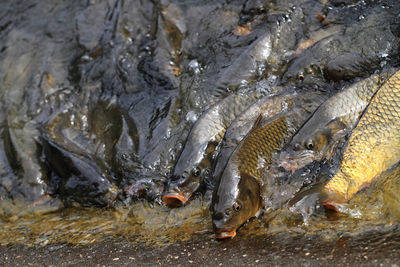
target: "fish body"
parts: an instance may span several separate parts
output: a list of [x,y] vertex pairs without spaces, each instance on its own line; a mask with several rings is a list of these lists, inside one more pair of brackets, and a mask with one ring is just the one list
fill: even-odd
[[164,203],[171,207],[184,205],[190,197],[199,187],[202,180],[210,176],[218,145],[222,140],[226,130],[234,119],[244,110],[258,99],[262,95],[259,93],[248,93],[246,94],[233,94],[218,102],[205,111],[192,128],[187,139],[184,147],[175,166],[174,171],[163,199]]
[[[298,80],[304,86],[315,86],[316,84],[323,85],[325,80],[339,81],[340,80],[348,80],[359,77],[364,77],[387,64],[387,62],[398,57],[400,42],[394,26],[398,24],[398,2],[394,1],[390,8],[382,9],[380,5],[373,5],[364,11],[365,17],[355,23],[352,19],[337,31],[333,31],[327,36],[306,49],[295,58],[287,69],[282,78],[282,82],[292,82]],[[350,14],[344,11],[341,18],[345,21]]]
[[271,52],[271,36],[269,32],[261,36],[240,55],[229,67],[224,70],[220,78],[217,82],[217,86],[221,88],[229,88],[234,89],[238,87],[245,82],[255,78],[257,75],[257,71],[259,68],[260,64],[264,64],[268,58]]
[[390,75],[389,72],[378,75],[373,75],[366,79],[360,81],[344,89],[327,100],[317,109],[313,115],[301,128],[295,135],[286,149],[280,155],[280,165],[287,170],[292,172],[314,161],[330,160],[333,155],[335,148],[339,142],[347,133],[353,129],[357,122],[373,96],[379,88]]
[[343,154],[343,158],[338,172],[324,187],[329,197],[324,203],[327,207],[332,202],[345,202],[349,200],[360,190],[364,187],[368,186],[374,178],[397,163],[400,159],[400,71],[397,71],[378,91],[355,127],[349,139],[348,144]]
[[[260,77],[268,76],[273,73],[275,75],[281,75],[284,67],[292,57],[292,52],[295,48],[297,41],[297,34],[303,31],[303,25],[304,17],[302,8],[298,7],[286,11],[284,15],[280,14],[271,15],[267,24],[259,28],[262,32],[256,40],[246,49],[226,68],[222,72],[220,77],[216,83],[218,88],[224,89],[228,88],[232,90],[237,88]],[[256,6],[264,5],[267,3],[258,4],[252,1],[248,1],[249,5]],[[265,28],[270,29],[265,33]]]
[[231,155],[240,142],[251,130],[257,119],[261,116],[265,118],[274,116],[289,109],[289,108],[293,106],[293,101],[297,94],[295,91],[288,91],[277,95],[266,96],[260,99],[240,114],[232,123],[227,130],[223,139],[214,170],[213,175],[213,182],[217,182],[219,179]]
[[112,101],[99,101],[91,105],[88,111],[84,109],[68,109],[55,114],[49,119],[41,130],[41,141],[46,162],[52,171],[49,180],[49,186],[53,192],[68,201],[75,201],[85,205],[89,203],[102,206],[111,204],[116,195],[116,184],[121,181],[114,177],[113,170],[114,161],[119,156],[115,149],[119,140],[124,134],[123,124],[126,124],[126,119],[119,107]]
[[225,167],[217,186],[214,192],[211,205],[213,226],[217,240],[236,236],[236,230],[249,219],[256,216],[261,212],[263,206],[262,193],[262,184],[261,177],[266,167],[267,169],[272,161],[273,152],[281,148],[284,143],[288,141],[295,132],[321,103],[323,99],[316,93],[312,93],[315,95],[308,95],[308,101],[301,97],[296,99],[302,105],[297,105],[288,111],[282,112],[272,117],[268,118],[259,117],[256,122],[253,128],[234,151]]

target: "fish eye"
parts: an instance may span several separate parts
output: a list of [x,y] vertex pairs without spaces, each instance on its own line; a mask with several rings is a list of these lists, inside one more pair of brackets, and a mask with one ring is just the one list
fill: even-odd
[[200,176],[201,171],[199,167],[194,167],[191,172],[194,177],[196,177]]
[[230,216],[232,211],[230,210],[232,209],[226,209],[225,211],[225,215]]
[[314,148],[314,144],[313,140],[308,140],[305,144],[305,148],[309,150],[312,150]]
[[305,80],[304,79],[304,74],[305,73],[301,72],[297,74],[296,78],[301,81]]
[[235,202],[232,207],[234,211],[239,212],[241,209],[241,205],[239,203]]
[[296,143],[293,148],[295,151],[299,151],[301,147],[299,143]]
[[207,168],[207,169],[204,170],[204,175],[205,177],[209,177],[211,174],[211,170]]

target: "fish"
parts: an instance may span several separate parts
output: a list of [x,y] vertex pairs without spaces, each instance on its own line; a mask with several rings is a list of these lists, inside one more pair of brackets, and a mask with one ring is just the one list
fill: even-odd
[[298,95],[294,90],[285,91],[284,92],[274,95],[265,96],[253,104],[244,111],[234,120],[225,133],[217,159],[212,178],[212,183],[215,185],[219,179],[231,155],[240,142],[251,130],[257,119],[258,119],[261,113],[263,117],[272,117],[292,107],[294,98]]
[[[296,36],[298,32],[302,31],[304,18],[303,11],[300,7],[296,7],[285,12],[285,14],[275,14],[269,17],[263,26],[254,28],[254,33],[257,37],[229,66],[222,70],[220,78],[216,82],[216,87],[223,90],[230,89],[227,91],[235,90],[240,87],[261,77],[271,77],[281,75],[282,70],[292,57],[292,52],[295,48],[298,41]],[[253,33],[250,35],[250,29],[246,26],[241,25],[233,33],[243,35],[249,34],[249,38],[253,38]],[[245,9],[252,6],[257,7],[261,10],[266,3],[256,3],[252,1],[243,8]],[[257,34],[258,30],[262,32]]]
[[[282,77],[283,83],[296,81],[304,86],[324,85],[326,80],[335,81],[366,77],[387,64],[390,60],[398,57],[400,42],[396,32],[393,30],[393,26],[398,24],[397,12],[398,4],[396,1],[390,9],[383,9],[378,5],[369,7],[363,19],[351,24],[338,28],[338,31],[333,31],[310,47],[307,48],[294,58]],[[346,16],[345,11],[341,16]]]
[[71,201],[75,201],[84,205],[91,204],[101,206],[111,205],[116,195],[116,187],[109,181],[112,181],[111,177],[105,172],[103,166],[100,164],[95,164],[92,159],[69,151],[57,144],[47,136],[45,134],[42,139],[44,155],[47,157],[47,161],[58,177],[60,181],[55,180],[50,181],[50,184],[55,193],[60,195],[64,200]]
[[263,183],[261,179],[264,170],[271,164],[274,152],[278,150],[288,141],[295,132],[321,103],[323,98],[318,93],[314,93],[305,98],[299,97],[295,101],[304,104],[295,106],[288,111],[281,112],[274,116],[265,118],[261,115],[257,120],[253,128],[246,137],[242,140],[229,159],[214,191],[211,204],[212,220],[214,232],[217,239],[233,238],[236,234],[238,228],[250,219],[257,216],[262,213],[263,206],[262,191]]
[[262,96],[261,93],[243,93],[233,94],[216,103],[203,113],[193,126],[190,132],[183,149],[175,165],[173,173],[169,180],[163,197],[162,198],[164,204],[170,207],[178,207],[184,205],[195,191],[199,188],[201,181],[207,178],[211,175],[211,168],[215,159],[219,144],[222,140],[226,130],[234,119],[244,110]]
[[248,1],[243,4],[243,8],[240,12],[239,17],[238,26],[247,27],[245,26],[251,27],[252,22],[254,21],[256,16],[262,15],[266,13],[267,11],[267,6],[271,4],[264,1],[260,1],[256,0],[258,1]]
[[301,168],[314,161],[330,160],[335,152],[335,149],[339,143],[354,127],[373,96],[380,87],[390,76],[393,72],[389,70],[378,75],[374,75],[355,83],[329,98],[318,108],[312,116],[299,130],[294,136],[288,146],[280,154],[279,161],[279,165],[292,173]]
[[218,88],[224,88],[235,89],[246,82],[251,80],[260,75],[257,70],[263,68],[259,66],[265,63],[271,52],[271,34],[268,32],[261,36],[255,41],[228,67],[222,72],[221,76],[216,83]]
[[348,144],[344,151],[339,171],[328,181],[324,188],[327,197],[323,202],[324,206],[336,210],[334,204],[339,203],[346,203],[358,192],[369,185],[379,174],[391,168],[400,161],[400,71],[397,71],[377,92],[371,101],[368,107],[360,119],[349,138]]
[[[120,171],[115,169],[116,162],[121,156],[117,150],[119,146],[119,141],[129,135],[126,117],[113,98],[107,101],[101,100],[90,104],[88,110],[84,108],[66,108],[54,113],[40,130],[40,137],[45,163],[51,171],[48,180],[51,195],[58,195],[61,199],[80,203],[84,205],[91,204],[101,206],[112,205],[118,193],[117,184],[121,183],[123,171],[127,164],[119,164]],[[129,153],[135,153],[135,146],[131,145]],[[114,173],[120,174],[117,178]],[[75,99],[78,104],[79,100]]]

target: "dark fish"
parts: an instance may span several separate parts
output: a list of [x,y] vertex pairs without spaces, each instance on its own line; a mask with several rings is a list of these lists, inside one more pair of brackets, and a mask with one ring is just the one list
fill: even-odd
[[354,77],[360,77],[365,73],[369,73],[370,69],[378,67],[373,65],[377,63],[375,63],[361,53],[357,52],[350,52],[338,56],[329,61],[323,70],[324,76],[328,79],[333,81],[348,80],[352,79]]
[[261,15],[266,13],[267,11],[267,5],[271,3],[268,2],[259,0],[254,0],[256,1],[246,1],[243,5],[243,7],[239,15],[239,18],[238,25],[242,26],[246,26],[246,24],[250,24],[253,21],[257,15]]
[[262,210],[264,204],[261,196],[262,188],[262,184],[261,177],[265,169],[268,168],[272,160],[273,152],[279,149],[291,136],[296,130],[308,117],[322,101],[322,98],[315,92],[313,97],[311,94],[306,97],[299,97],[295,100],[302,103],[302,105],[297,105],[288,111],[280,113],[272,118],[264,118],[260,116],[250,133],[242,140],[231,156],[225,168],[213,195],[211,207],[212,213],[213,228],[217,239],[222,239],[236,236],[236,230],[249,219],[258,215]]
[[[259,28],[262,32],[257,39],[224,70],[216,83],[217,87],[224,89],[236,89],[242,85],[257,79],[257,78],[266,76],[272,73],[275,75],[280,75],[283,68],[291,58],[297,42],[296,34],[302,31],[304,17],[301,7],[297,7],[286,11],[284,15],[280,14],[275,14],[268,18],[268,23]],[[249,0],[248,6],[258,6],[263,9],[262,5],[269,5],[265,3],[261,5]],[[265,30],[267,27],[268,31]]]
[[217,82],[217,87],[224,88],[235,89],[241,85],[255,78],[259,75],[258,70],[262,64],[266,65],[265,64],[271,52],[271,36],[269,32],[261,36],[238,57],[229,67],[225,69],[220,78]]
[[99,164],[94,163],[92,159],[66,150],[52,141],[51,139],[46,139],[47,136],[42,139],[44,152],[47,158],[49,164],[60,180],[53,179],[50,184],[52,189],[56,189],[51,193],[60,194],[62,198],[70,201],[73,200],[85,205],[89,204],[89,203],[102,206],[110,204],[113,198],[112,193],[113,190],[109,175],[106,173],[104,168]]
[[284,151],[280,153],[280,165],[287,170],[292,172],[314,161],[330,160],[333,155],[336,147],[340,140],[349,132],[353,129],[359,118],[373,96],[378,89],[390,75],[386,73],[379,75],[375,75],[354,84],[344,89],[327,100],[317,109],[313,115],[295,135],[289,145]]
[[[337,81],[340,80],[347,80],[358,77],[365,77],[398,57],[399,51],[399,39],[396,32],[393,32],[392,26],[398,24],[398,6],[384,9],[379,5],[367,9],[364,13],[363,18],[355,23],[349,24],[340,31],[332,34],[322,39],[297,56],[292,62],[285,73],[282,78],[283,82],[293,81],[297,80],[304,85],[313,86],[316,84],[323,84],[325,79]],[[392,5],[398,5],[398,3],[392,3]]]
[[211,175],[211,170],[216,154],[216,150],[231,122],[244,110],[253,103],[262,95],[258,93],[249,93],[245,94],[234,94],[229,96],[215,104],[205,111],[192,128],[187,139],[183,150],[175,166],[173,175],[170,180],[165,194],[162,198],[165,204],[171,207],[184,205],[195,191],[199,188],[201,181]]
[[[42,130],[42,142],[45,159],[51,171],[49,182],[52,193],[70,201],[75,201],[85,205],[90,203],[103,206],[111,204],[116,196],[116,185],[121,177],[117,179],[113,176],[113,161],[119,156],[115,149],[118,142],[123,133],[126,122],[120,110],[115,101],[99,101],[89,106],[89,111],[78,109],[67,109],[53,115],[51,119],[46,123]],[[121,163],[120,168],[125,167]]]

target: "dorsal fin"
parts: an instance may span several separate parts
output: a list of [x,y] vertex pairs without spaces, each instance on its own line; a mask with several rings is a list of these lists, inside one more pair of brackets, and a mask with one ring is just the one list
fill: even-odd
[[255,121],[252,128],[250,132],[255,129],[257,129],[260,125],[264,117],[262,114],[260,114]]

